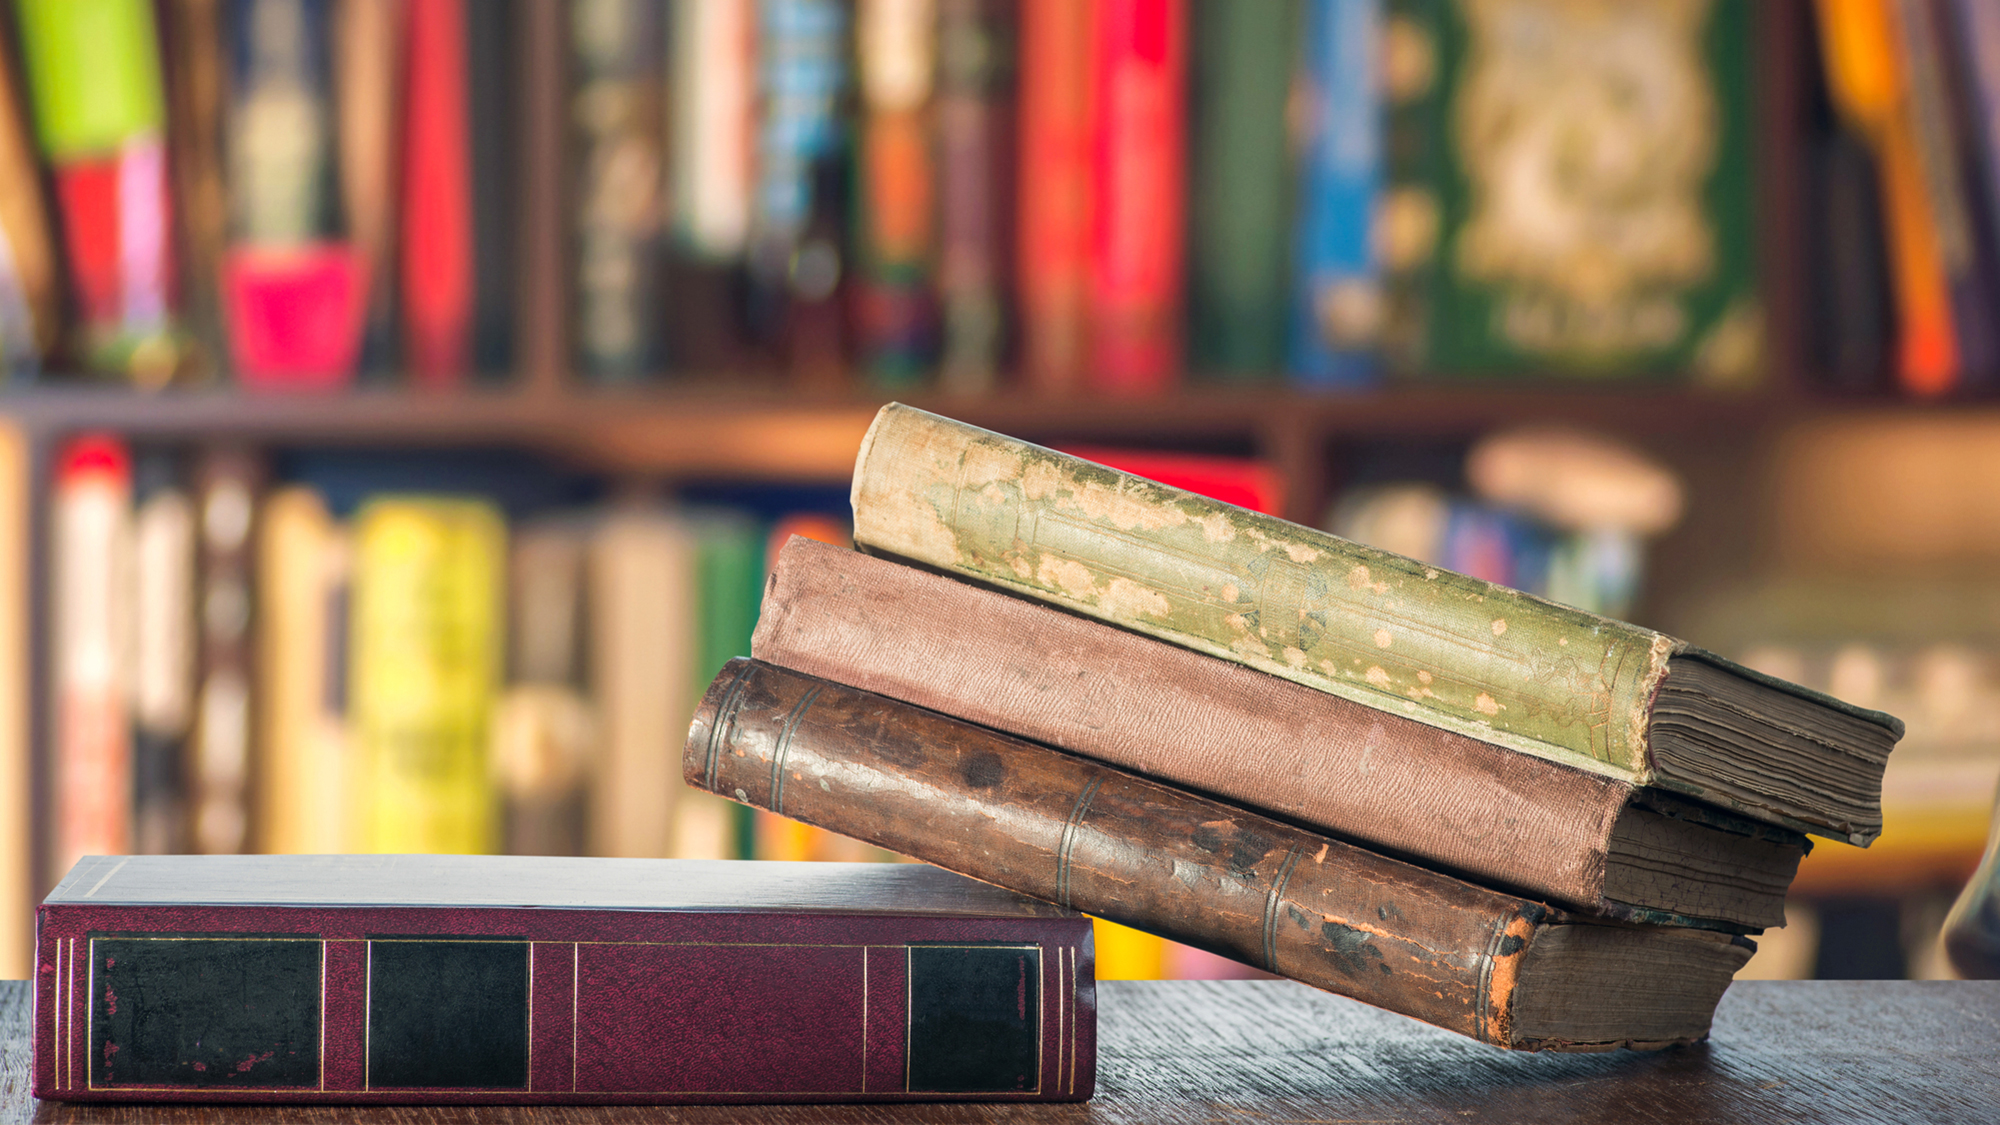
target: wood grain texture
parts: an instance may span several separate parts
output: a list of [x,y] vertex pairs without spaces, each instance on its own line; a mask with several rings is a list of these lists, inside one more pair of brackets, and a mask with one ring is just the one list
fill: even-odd
[[1734,986],[1721,1004],[1710,1043],[1662,1052],[1572,1056],[1511,1054],[1291,982],[1109,982],[1100,984],[1100,1093],[1084,1105],[939,1105],[747,1107],[447,1107],[90,1106],[35,1102],[28,1094],[29,993],[25,982],[0,982],[0,1122],[124,1123],[363,1122],[402,1125],[487,1121],[573,1125],[646,1122],[964,1125],[981,1122],[1189,1125],[1223,1122],[1593,1122],[1601,1125],[1760,1121],[1851,1123],[1928,1121],[1997,1122],[2000,1114],[2000,982],[1755,982]]

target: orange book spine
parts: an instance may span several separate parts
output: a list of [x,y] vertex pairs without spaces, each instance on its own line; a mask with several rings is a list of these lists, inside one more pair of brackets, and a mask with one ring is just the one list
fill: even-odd
[[1092,23],[1098,0],[1021,0],[1019,62],[1018,271],[1024,377],[1031,386],[1044,391],[1072,390],[1082,382],[1086,358],[1087,295],[1090,273],[1092,184],[1090,51]]
[[1185,0],[1098,0],[1092,35],[1092,82],[1094,89],[1093,163],[1095,167],[1090,290],[1090,383],[1094,389],[1117,394],[1158,393],[1175,383],[1181,364],[1181,294],[1184,265],[1186,106],[1189,11]]
[[1829,88],[1836,107],[1869,139],[1877,154],[1899,338],[1897,348],[1897,375],[1902,386],[1911,393],[1928,396],[1946,393],[1958,383],[1962,367],[1940,232],[1925,188],[1900,29],[1891,7],[1898,0],[1817,0],[1822,50]]

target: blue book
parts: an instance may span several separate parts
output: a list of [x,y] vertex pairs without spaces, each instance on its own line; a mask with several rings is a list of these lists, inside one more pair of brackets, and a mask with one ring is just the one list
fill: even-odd
[[1379,82],[1380,0],[1306,0],[1304,14],[1304,139],[1301,153],[1290,362],[1295,381],[1309,386],[1352,386],[1373,383],[1378,369],[1376,346],[1384,312],[1383,290],[1371,239],[1372,218],[1382,178],[1382,114]]

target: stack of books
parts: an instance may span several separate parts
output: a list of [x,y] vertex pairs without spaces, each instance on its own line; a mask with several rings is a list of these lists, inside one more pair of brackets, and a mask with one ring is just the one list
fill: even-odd
[[1023,893],[1178,940],[1508,1048],[1582,1050],[1659,1046],[1701,1039],[1732,976],[1756,948],[1748,936],[1783,922],[1783,897],[1813,834],[1864,845],[1880,834],[1880,779],[1902,723],[1740,667],[1684,642],[1263,516],[893,403],[864,438],[853,486],[856,552],[797,539],[784,546],[768,586],[751,658],[726,665],[695,714],[683,762],[688,783]]

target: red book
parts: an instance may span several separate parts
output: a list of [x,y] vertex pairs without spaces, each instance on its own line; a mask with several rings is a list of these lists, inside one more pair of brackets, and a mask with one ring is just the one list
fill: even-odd
[[416,383],[433,386],[454,384],[462,378],[468,361],[474,288],[467,60],[463,0],[408,0],[401,244],[406,356]]
[[926,866],[472,856],[91,857],[78,864],[37,910],[33,1084],[36,1097],[72,1101],[550,1104],[1087,1100],[1094,1088],[1095,996],[1090,921],[1082,915]]
[[1093,0],[1022,0],[1019,48],[1018,276],[1024,376],[1029,385],[1044,391],[1063,391],[1081,385],[1086,358],[1092,198],[1090,53]]
[[67,442],[58,454],[50,503],[50,572],[53,589],[50,605],[51,673],[54,702],[53,755],[52,878],[85,854],[128,851],[132,828],[133,774],[126,663],[131,537],[131,460],[123,441],[108,435],[82,435]]
[[1092,42],[1094,201],[1090,269],[1090,386],[1115,394],[1156,393],[1174,384],[1181,365],[1181,299],[1183,264],[1185,125],[1189,15],[1186,0],[1097,0]]

